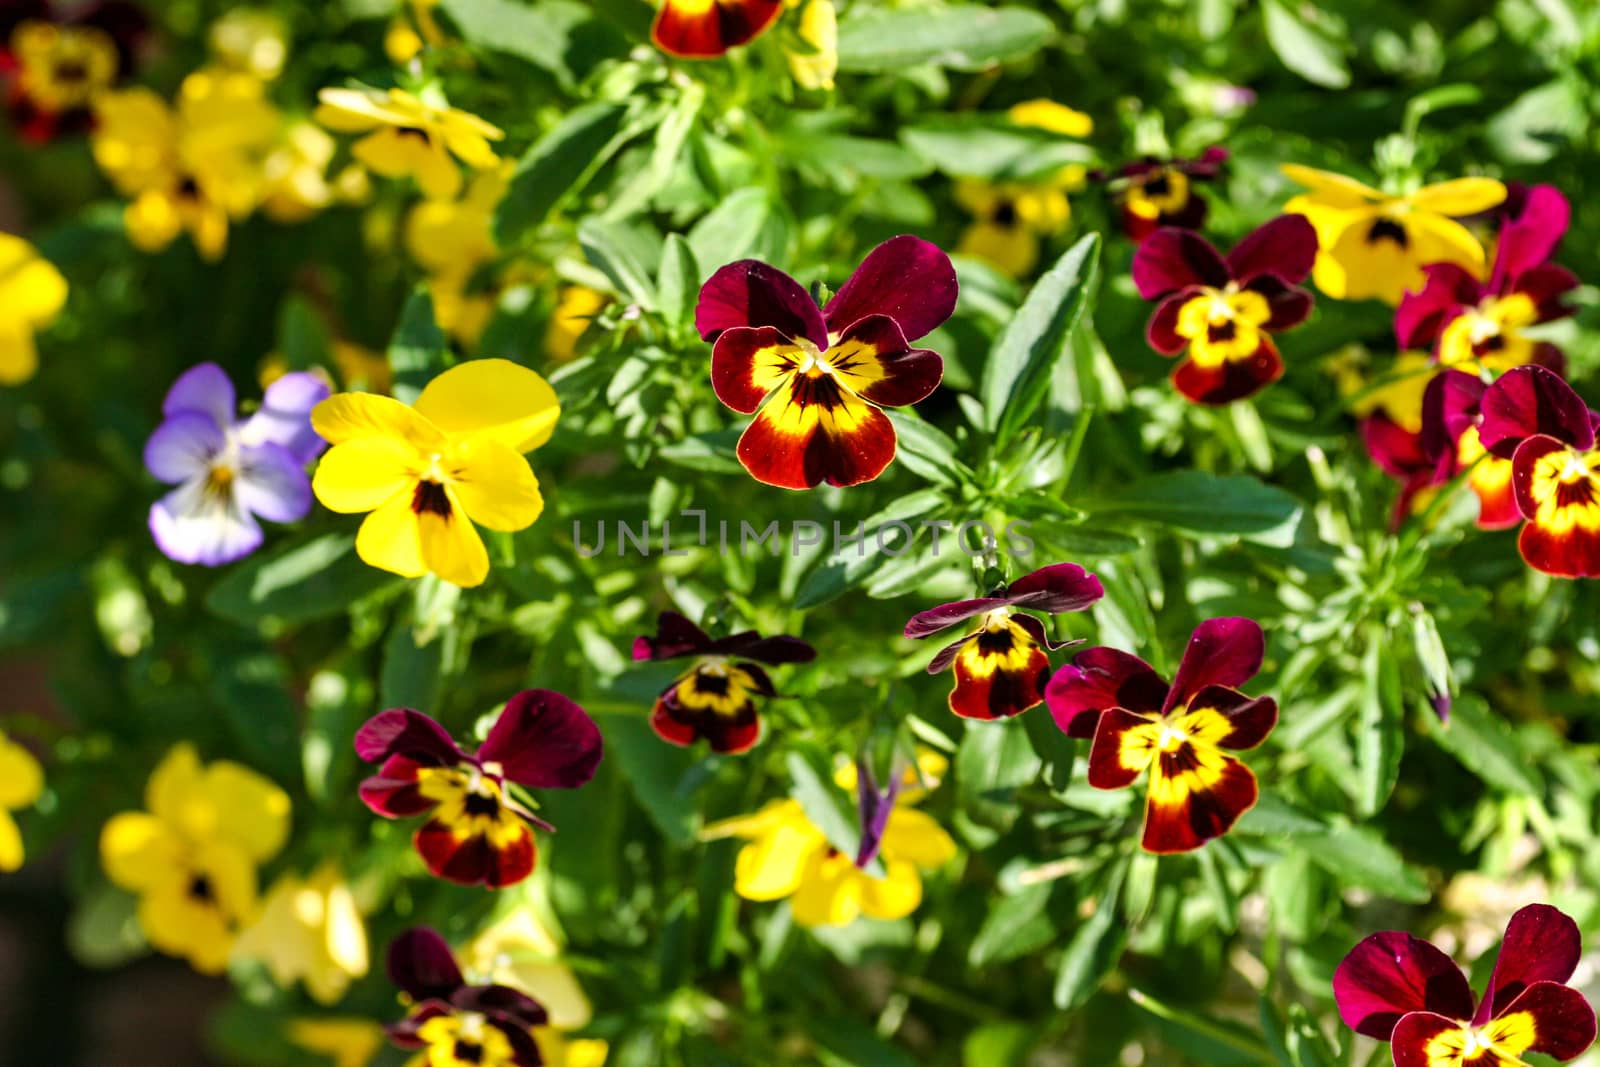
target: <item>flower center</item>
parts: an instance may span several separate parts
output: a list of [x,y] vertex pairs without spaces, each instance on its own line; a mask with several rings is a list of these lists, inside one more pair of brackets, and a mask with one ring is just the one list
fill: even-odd
[[20,64],[20,85],[27,96],[44,111],[57,112],[87,106],[95,96],[114,81],[119,63],[115,42],[104,30],[89,26],[59,26],[31,19],[20,24],[12,35],[10,48]]
[[1234,281],[1220,289],[1207,287],[1180,307],[1174,331],[1191,342],[1190,357],[1203,368],[1212,369],[1228,362],[1247,360],[1256,354],[1262,342],[1262,328],[1271,318],[1271,310],[1264,296],[1252,290],[1243,289]]
[[1162,723],[1156,746],[1161,753],[1168,754],[1178,751],[1182,746],[1191,740],[1190,736],[1184,731],[1168,723]]
[[797,368],[797,373],[814,379],[820,377],[833,375],[835,369],[825,353],[818,349],[816,345],[808,339],[802,338],[798,342],[804,354]]

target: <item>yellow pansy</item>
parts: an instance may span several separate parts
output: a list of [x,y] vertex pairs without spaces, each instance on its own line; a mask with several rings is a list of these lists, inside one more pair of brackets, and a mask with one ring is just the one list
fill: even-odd
[[503,131],[474,115],[446,106],[436,106],[404,90],[322,89],[315,115],[317,121],[338,132],[367,134],[352,147],[355,158],[373,172],[388,178],[414,178],[426,196],[435,199],[450,199],[459,192],[463,179],[451,155],[477,170],[495,167],[500,162],[490,143],[503,138]]
[[[957,852],[953,839],[930,815],[912,808],[902,795],[888,818],[878,855],[886,869],[883,877],[872,876],[830,845],[824,833],[809,820],[798,800],[773,801],[758,812],[710,825],[703,833],[708,838],[732,836],[747,840],[736,858],[735,890],[744,899],[757,901],[789,900],[796,921],[804,926],[845,926],[864,914],[872,918],[895,919],[911,914],[922,900],[922,871],[934,869],[952,860]],[[852,781],[854,776],[847,771],[837,780]]]
[[0,872],[11,872],[20,868],[24,860],[24,846],[20,832],[10,812],[31,807],[42,793],[44,781],[42,768],[30,751],[0,733]]
[[312,483],[317,496],[329,510],[347,513],[370,512],[356,538],[357,555],[370,565],[411,578],[430,573],[465,588],[481,584],[490,570],[486,549],[473,523],[504,532],[524,529],[538,518],[544,507],[537,480],[523,455],[548,441],[560,412],[554,389],[537,373],[501,358],[465,362],[432,379],[412,407],[391,398],[361,393],[341,393],[322,402],[312,413],[314,429],[333,446],[322,458]]
[[328,861],[306,878],[291,874],[282,875],[268,891],[259,916],[240,935],[233,948],[234,958],[261,960],[279,985],[286,988],[301,979],[309,995],[319,1003],[329,1005],[342,998],[352,981],[367,974],[369,959],[366,931],[351,890],[336,862]]
[[294,1019],[288,1026],[288,1037],[295,1044],[322,1057],[334,1067],[368,1067],[388,1041],[383,1025],[371,1020],[351,1017],[309,1018]]
[[221,760],[203,767],[191,744],[176,745],[152,773],[146,788],[146,811],[117,814],[103,828],[100,840],[101,861],[112,883],[139,895],[137,915],[148,941],[161,952],[185,958],[201,973],[219,973],[225,968],[237,931],[255,914],[257,866],[281,850],[289,831],[290,797],[268,779],[236,763]]
[[64,306],[68,292],[67,283],[59,271],[22,238],[0,232],[0,385],[15,385],[32,378],[37,368],[36,333],[52,324]]
[[[1017,278],[1030,272],[1038,261],[1041,239],[1064,230],[1070,220],[1069,192],[1082,188],[1085,178],[1084,167],[1070,164],[1042,180],[1026,182],[957,181],[954,192],[957,202],[976,218],[964,232],[957,250],[962,254],[983,259],[1004,273]],[[1013,105],[1007,116],[1014,124],[1045,129],[1067,136],[1084,137],[1093,131],[1091,117],[1045,98]]]
[[803,48],[786,50],[787,59],[791,74],[797,84],[807,90],[833,90],[838,66],[838,24],[836,7],[833,0],[789,0],[789,6],[799,8],[795,32]]
[[282,17],[270,9],[241,7],[229,10],[212,23],[208,35],[208,40],[213,53],[222,64],[231,69],[244,72],[264,81],[273,81],[281,74],[288,56],[288,33]]
[[1319,249],[1312,280],[1326,295],[1338,299],[1378,299],[1396,305],[1407,290],[1419,291],[1424,283],[1423,266],[1435,262],[1452,262],[1478,275],[1485,267],[1485,251],[1478,237],[1457,219],[1486,211],[1504,201],[1507,191],[1501,182],[1486,178],[1463,178],[1430,185],[1401,196],[1390,195],[1342,175],[1288,163],[1282,173],[1309,190],[1286,203],[1284,213],[1304,215],[1317,231]]
[[545,349],[550,358],[557,362],[566,362],[575,357],[578,342],[593,320],[608,302],[608,297],[600,292],[583,286],[573,285],[561,289],[545,332]]
[[430,274],[468,275],[496,256],[498,250],[492,228],[494,211],[507,191],[511,166],[507,164],[478,174],[459,199],[424,201],[414,206],[407,216],[404,228],[404,243],[411,257]]
[[1368,361],[1359,349],[1334,357],[1333,369],[1340,393],[1349,399],[1349,408],[1356,417],[1363,418],[1381,412],[1409,433],[1419,433],[1422,426],[1423,399],[1428,385],[1438,368],[1426,353],[1402,352],[1380,375],[1373,375],[1365,366]]
[[275,222],[294,223],[308,219],[334,202],[336,194],[327,177],[327,169],[337,149],[333,138],[320,127],[308,121],[300,120],[286,125],[277,146],[263,160],[263,212]]
[[559,960],[560,946],[530,907],[519,907],[481,933],[461,954],[461,962],[475,979],[524,991],[540,1003],[548,1013],[549,1024],[532,1030],[547,1067],[602,1067],[608,1055],[608,1043],[602,1040],[570,1038],[565,1032],[586,1027],[592,1018],[592,1007],[569,966]]

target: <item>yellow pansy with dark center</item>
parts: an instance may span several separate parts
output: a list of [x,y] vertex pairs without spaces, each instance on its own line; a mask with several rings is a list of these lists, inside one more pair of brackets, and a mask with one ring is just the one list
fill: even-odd
[[97,94],[111,86],[117,76],[119,61],[117,46],[110,34],[98,27],[61,25],[30,19],[20,24],[12,34],[10,49],[18,65],[18,87],[34,105],[45,111],[58,112],[87,106]]
[[517,1054],[501,1029],[488,1025],[484,1016],[476,1013],[463,1013],[456,1015],[442,1015],[426,1021],[418,1028],[418,1034],[426,1044],[426,1067],[514,1067]]
[[1223,289],[1205,288],[1180,307],[1174,329],[1178,335],[1190,341],[1189,356],[1200,368],[1213,369],[1231,361],[1247,360],[1255,355],[1263,340],[1262,326],[1271,320],[1272,314],[1268,299],[1257,291],[1241,289],[1237,282],[1230,282]]
[[1439,362],[1445,366],[1482,364],[1490,370],[1502,371],[1531,362],[1535,353],[1535,342],[1521,334],[1521,330],[1540,321],[1539,309],[1527,294],[1513,293],[1505,297],[1487,296],[1475,307],[1456,317],[1445,326],[1439,337]]
[[532,837],[523,817],[504,801],[503,782],[496,775],[499,769],[491,764],[481,771],[476,768],[422,768],[417,774],[419,794],[438,804],[433,817],[434,822],[454,835],[458,842],[481,836],[496,850],[523,846]]
[[1131,182],[1127,189],[1125,203],[1126,210],[1140,217],[1153,220],[1165,215],[1175,215],[1182,211],[1189,201],[1189,179],[1180,169],[1166,165]]
[[1521,1055],[1532,1047],[1536,1034],[1533,1016],[1526,1012],[1518,1012],[1495,1019],[1481,1027],[1465,1027],[1445,1031],[1430,1038],[1425,1045],[1426,1067],[1523,1067]]
[[315,119],[336,132],[364,134],[351,149],[355,158],[375,173],[389,178],[414,178],[426,196],[435,199],[452,199],[461,188],[462,178],[454,159],[481,171],[500,162],[491,144],[503,138],[503,131],[473,114],[399,90],[322,89]]

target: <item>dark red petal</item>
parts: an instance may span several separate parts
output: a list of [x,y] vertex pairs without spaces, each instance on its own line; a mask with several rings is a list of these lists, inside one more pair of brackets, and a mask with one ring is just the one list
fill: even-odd
[[1440,1034],[1463,1028],[1463,1023],[1433,1012],[1417,1011],[1405,1015],[1392,1024],[1392,1057],[1395,1067],[1439,1067],[1439,1062],[1429,1055],[1428,1047]]
[[696,327],[706,341],[714,343],[724,331],[738,327],[771,327],[789,339],[807,338],[820,349],[827,348],[828,338],[821,311],[809,293],[794,279],[778,269],[755,260],[743,260],[719,268],[702,288],[696,311]]
[[502,985],[461,986],[451,998],[451,1003],[458,1011],[471,1012],[497,1017],[496,1022],[520,1025],[523,1029],[546,1024],[548,1020],[548,1013],[538,1000],[518,990]]
[[1382,412],[1361,420],[1360,429],[1368,457],[1389,476],[1403,483],[1422,473],[1434,471],[1435,463],[1424,450],[1422,436],[1404,429]]
[[1524,439],[1540,434],[1549,435],[1583,452],[1594,446],[1594,434],[1587,405],[1560,376],[1542,366],[1522,366],[1508,371],[1486,390],[1481,403],[1483,417],[1480,426],[1480,436],[1483,446],[1492,453],[1507,459]]
[[1197,287],[1189,287],[1164,298],[1152,314],[1146,329],[1146,338],[1152,348],[1165,355],[1172,356],[1184,351],[1190,343],[1189,339],[1178,334],[1176,328],[1181,310],[1192,299],[1201,293]]
[[989,720],[1010,718],[1039,704],[1043,698],[1043,688],[1049,676],[1049,660],[1043,650],[1036,647],[1029,651],[1025,665],[1017,670],[995,669],[986,675],[980,675],[968,670],[965,656],[958,655],[955,661],[956,684],[949,697],[949,706],[957,716],[968,719]]
[[1452,1019],[1467,1020],[1473,1015],[1474,997],[1466,978],[1450,958],[1428,942],[1404,932],[1388,931],[1370,935],[1353,948],[1335,970],[1332,985],[1340,1016],[1355,1032],[1386,1042],[1402,1017],[1415,1012],[1437,1012]]
[[1562,578],[1600,578],[1600,530],[1577,527],[1565,532],[1559,532],[1528,522],[1521,530],[1518,541],[1519,550],[1526,563],[1543,573]]
[[764,669],[755,663],[749,662],[736,662],[729,670],[741,673],[745,676],[747,688],[751,691],[763,696],[771,697],[776,695],[776,691],[770,678]]
[[402,818],[420,814],[433,808],[436,802],[422,795],[418,787],[418,771],[424,765],[403,756],[393,756],[383,763],[378,774],[366,778],[358,787],[358,793],[363,802],[375,813],[388,818]]
[[706,651],[712,642],[708,635],[685,616],[675,611],[667,610],[660,613],[657,623],[657,633],[653,638],[642,636],[635,639],[632,653],[635,660],[666,660]]
[[754,631],[748,631],[713,642],[707,651],[714,654],[732,654],[747,657],[770,665],[809,662],[816,658],[816,649],[804,640],[792,636],[782,635],[764,638]]
[[715,0],[707,9],[703,4],[674,0],[663,0],[652,30],[652,39],[664,52],[684,58],[715,58],[723,55],[731,48],[748,42],[768,27],[782,9],[783,0]]
[[824,315],[829,331],[842,332],[858,321],[872,315],[885,315],[894,320],[907,341],[914,341],[946,322],[955,309],[959,288],[955,269],[948,256],[939,247],[911,235],[899,235],[877,246],[826,305]]
[[1185,174],[1203,180],[1211,180],[1218,176],[1222,168],[1230,156],[1229,150],[1221,146],[1211,146],[1204,150],[1199,159],[1189,160],[1174,160]]
[[438,933],[427,927],[417,927],[402,933],[390,943],[387,955],[387,969],[391,981],[415,1000],[446,1000],[463,985],[464,980],[448,945]]
[[1476,429],[1482,396],[1487,386],[1476,376],[1457,370],[1445,370],[1431,379],[1424,393],[1423,422],[1420,439],[1423,454],[1440,469],[1442,478],[1454,474],[1460,437],[1469,428]]
[[1231,360],[1214,369],[1203,369],[1191,359],[1186,359],[1173,371],[1172,380],[1179,392],[1193,402],[1208,405],[1222,405],[1252,396],[1281,377],[1285,369],[1275,345],[1264,335],[1259,347],[1253,355],[1242,361]]
[[836,486],[852,486],[876,479],[893,459],[897,445],[894,427],[882,411],[855,398],[822,397],[808,382],[801,382],[807,394],[803,402],[792,393],[782,392],[760,411],[738,441],[736,455],[749,473],[764,484],[799,490],[814,488],[824,482]]
[[1063,562],[1042,567],[1010,583],[1007,589],[1005,599],[1010,605],[1051,614],[1059,614],[1085,610],[1104,597],[1104,589],[1098,577],[1088,572],[1079,564]]
[[419,1032],[422,1024],[433,1018],[443,1015],[451,1014],[452,1010],[447,1001],[432,999],[417,1004],[409,1015],[401,1021],[384,1025],[385,1032],[392,1042],[399,1047],[409,1049],[417,1049],[425,1047],[426,1043],[420,1036]]
[[1194,630],[1162,709],[1163,713],[1191,703],[1194,696],[1209,686],[1238,687],[1254,676],[1260,669],[1264,656],[1264,637],[1261,627],[1254,620],[1241,617],[1222,617],[1204,621]]
[[[1259,787],[1252,772],[1235,757],[1223,755],[1218,777],[1201,787],[1190,786],[1191,776],[1173,776],[1184,785],[1167,797],[1152,790],[1147,799],[1145,823],[1141,845],[1148,853],[1171,854],[1192,851],[1227,833],[1241,816],[1256,804]],[[1162,753],[1157,758],[1164,766],[1183,767],[1193,762],[1193,751],[1186,745],[1173,753]]]
[[1540,435],[1524,440],[1517,448],[1513,458],[1513,487],[1518,508],[1524,518],[1531,520],[1538,514],[1541,501],[1535,498],[1532,492],[1533,475],[1538,461],[1547,455],[1567,451],[1567,446],[1551,437]]
[[1539,982],[1565,983],[1571,978],[1582,956],[1581,936],[1576,922],[1553,906],[1533,903],[1518,910],[1509,922],[1497,956],[1486,996],[1474,1020],[1479,1024],[1506,1012],[1510,1004],[1530,986]]
[[1151,719],[1114,706],[1099,716],[1093,736],[1087,772],[1088,785],[1098,789],[1109,790],[1124,788],[1133,784],[1145,770],[1144,766],[1129,768],[1121,758],[1124,734],[1133,729],[1151,724]]
[[1308,318],[1314,304],[1312,295],[1306,290],[1292,285],[1273,275],[1265,274],[1252,279],[1244,288],[1261,294],[1268,302],[1270,317],[1261,328],[1270,332],[1282,332],[1299,325]]
[[715,717],[703,733],[713,752],[726,755],[737,755],[747,751],[757,743],[761,735],[761,721],[754,704],[749,702],[740,714],[730,717]]
[[1272,275],[1292,286],[1301,282],[1310,274],[1318,249],[1317,233],[1307,218],[1296,213],[1271,219],[1240,240],[1227,257],[1227,264],[1233,278],[1242,284],[1264,275]]
[[1095,647],[1079,652],[1072,661],[1055,672],[1046,687],[1045,698],[1057,726],[1071,737],[1092,738],[1102,712],[1114,708],[1150,713],[1158,712],[1167,695],[1168,685],[1144,660],[1122,651],[1106,647]]
[[1232,732],[1217,742],[1218,747],[1235,750],[1248,750],[1260,745],[1278,722],[1278,709],[1274,699],[1266,696],[1253,698],[1227,686],[1208,686],[1196,695],[1189,703],[1190,710],[1210,709],[1219,712],[1233,727]]
[[403,755],[423,765],[451,766],[467,758],[444,728],[422,712],[407,708],[396,708],[381,712],[367,721],[355,734],[354,745],[358,757],[367,762],[378,762],[394,755]]
[[1530,1050],[1563,1061],[1574,1059],[1594,1043],[1597,1031],[1597,1020],[1593,1008],[1579,991],[1556,981],[1539,981],[1531,984],[1518,996],[1495,1013],[1496,1018],[1524,1013],[1532,1017],[1535,1038]]
[[708,742],[713,751],[723,754],[739,754],[753,747],[760,738],[761,728],[758,710],[754,702],[746,700],[732,715],[719,715],[711,709],[693,709],[682,704],[677,698],[676,685],[657,700],[652,713],[651,726],[664,741],[686,748],[702,738]]
[[674,702],[669,702],[669,698],[675,691],[675,686],[655,702],[650,722],[652,729],[663,740],[680,747],[688,747],[698,740],[700,733],[697,724],[679,718],[675,712],[679,706]]
[[1401,349],[1431,351],[1445,325],[1465,308],[1475,307],[1483,297],[1483,287],[1471,273],[1452,263],[1436,263],[1423,267],[1426,280],[1422,290],[1404,293],[1396,312],[1395,323],[1396,336]]
[[771,392],[799,369],[802,350],[774,326],[752,327],[731,327],[717,337],[713,349],[710,375],[715,395],[726,405],[736,411],[747,414],[755,412]]
[[414,834],[413,843],[431,874],[460,885],[485,885],[492,888],[501,888],[521,881],[531,874],[537,859],[532,830],[522,824],[510,845],[497,849],[481,834],[459,839],[449,826],[436,819],[427,823]]
[[576,788],[591,780],[602,757],[603,745],[600,731],[592,718],[579,705],[559,693],[543,689],[526,690],[513,696],[495,723],[478,754],[479,761],[499,763],[506,779],[532,788]]
[[932,393],[943,378],[943,359],[931,350],[910,348],[896,321],[883,315],[871,315],[856,321],[845,330],[828,353],[829,360],[837,372],[845,376],[845,383],[866,399],[881,406],[896,407],[917,403]]
[[1502,293],[1522,274],[1544,263],[1551,258],[1570,224],[1571,209],[1567,199],[1553,186],[1542,185],[1531,188],[1517,217],[1501,229],[1489,288]]
[[923,639],[967,619],[1007,605],[1009,601],[1006,596],[977,598],[945,604],[916,614],[906,624],[903,632],[905,637],[912,639]]
[[1158,230],[1142,242],[1133,259],[1132,275],[1141,296],[1148,300],[1155,300],[1192,286],[1225,287],[1232,278],[1228,266],[1212,245],[1197,234],[1185,229],[1166,227]]
[[1534,303],[1538,311],[1538,322],[1546,322],[1570,316],[1575,313],[1575,309],[1563,303],[1562,299],[1566,294],[1579,287],[1581,282],[1573,272],[1556,264],[1545,264],[1527,271],[1516,278],[1514,291],[1526,294]]
[[938,674],[949,668],[952,662],[969,640],[974,638],[976,634],[967,634],[944,646],[936,655],[926,668],[926,672],[930,674]]

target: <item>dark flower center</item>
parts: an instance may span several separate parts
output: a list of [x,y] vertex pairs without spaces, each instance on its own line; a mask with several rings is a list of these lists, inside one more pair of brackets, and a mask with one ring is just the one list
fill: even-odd
[[424,144],[429,144],[431,140],[429,133],[421,128],[413,127],[398,127],[396,131],[401,137],[410,137],[418,139]]
[[994,207],[993,221],[1000,226],[1007,227],[1015,225],[1018,217],[1015,203],[1010,198],[1001,201]]
[[56,63],[53,71],[55,79],[60,82],[75,83],[82,82],[88,78],[89,72],[86,64],[78,60],[67,60]]
[[1144,191],[1148,197],[1159,197],[1167,195],[1171,192],[1171,182],[1168,173],[1164,170],[1159,172],[1144,183]]
[[500,810],[500,803],[497,797],[491,794],[473,792],[467,795],[464,802],[464,811],[470,816],[479,816],[494,817],[498,815]]
[[192,899],[203,904],[213,904],[216,899],[214,889],[208,877],[202,874],[192,877],[188,889],[188,896]]
[[1232,319],[1226,322],[1209,326],[1209,339],[1213,342],[1221,342],[1231,340],[1236,336],[1236,324]]
[[1003,629],[993,630],[986,630],[978,635],[978,646],[981,651],[987,654],[1002,654],[1010,652],[1014,648],[1015,640],[1012,630],[1008,627]]
[[706,671],[700,671],[696,673],[695,688],[700,692],[704,694],[720,696],[726,695],[729,689],[729,677],[726,673],[716,674]]
[[483,1050],[481,1045],[459,1039],[455,1044],[453,1051],[454,1056],[460,1063],[477,1064],[482,1062]]
[[189,176],[185,176],[180,183],[177,190],[177,197],[188,200],[197,198],[200,190],[195,180]]
[[1376,219],[1367,233],[1367,244],[1375,244],[1383,240],[1389,240],[1402,249],[1406,249],[1409,245],[1408,235],[1404,227],[1397,221],[1387,218]]
[[413,495],[412,509],[415,514],[432,514],[448,519],[452,511],[450,500],[443,485],[437,481],[423,480],[418,482]]

